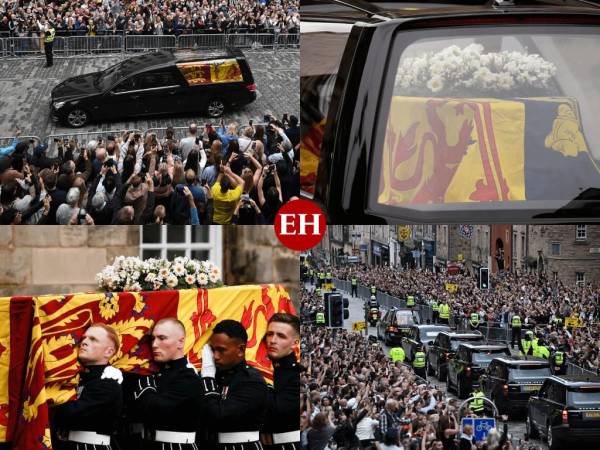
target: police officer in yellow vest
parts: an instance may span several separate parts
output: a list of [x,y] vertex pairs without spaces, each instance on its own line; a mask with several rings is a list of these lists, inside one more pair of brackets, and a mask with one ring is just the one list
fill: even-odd
[[430,304],[430,306],[432,310],[432,315],[433,323],[437,323],[438,322],[439,314],[439,306],[436,300],[433,300]]
[[353,276],[351,280],[351,295],[353,296],[357,296],[357,280],[356,276]]
[[394,347],[389,350],[389,355],[392,359],[392,363],[396,363],[397,361],[404,362],[405,358],[405,353],[402,347]]
[[446,301],[443,301],[439,306],[439,323],[442,324],[449,324],[450,308]]
[[372,285],[370,289],[371,295],[376,295],[376,286]]
[[56,32],[54,26],[51,22],[46,21],[43,24],[38,21],[37,23],[38,27],[44,34],[44,48],[46,59],[46,67],[51,67],[53,64],[53,45],[55,37]]
[[325,316],[324,312],[320,311],[316,313],[316,319],[315,321],[317,326],[324,326],[325,324]]
[[471,397],[475,397],[470,403],[470,409],[477,415],[482,417],[485,413],[485,404],[483,399],[485,396],[481,389],[482,388],[476,388],[471,395]]
[[426,372],[425,368],[426,364],[426,355],[423,351],[422,345],[421,347],[420,345],[414,355],[413,364],[414,373],[424,379],[426,379]]
[[470,317],[469,322],[471,330],[478,330],[480,322],[479,321],[479,314],[475,312],[474,312],[470,314]]
[[332,282],[332,274],[329,270],[326,274],[326,283],[331,284]]
[[317,296],[319,296],[320,298],[321,294],[321,288],[316,288],[315,292]]
[[566,359],[565,354],[562,348],[560,348],[551,353],[550,362],[551,360],[551,367],[554,374],[558,375],[566,373]]
[[322,288],[325,281],[325,273],[323,272],[319,272],[319,279],[318,286]]
[[515,311],[511,319],[512,336],[511,337],[511,348],[515,348],[514,347],[516,341],[518,346],[518,344],[521,338],[521,331],[522,325],[521,318],[518,312],[519,311]]
[[520,350],[522,355],[528,356],[532,356],[534,348],[533,347],[533,332],[529,329],[525,334],[525,338],[521,339],[520,342]]
[[311,268],[309,271],[309,274],[311,285],[314,285],[314,269]]
[[533,356],[536,357],[544,358],[545,359],[549,359],[550,357],[550,353],[548,348],[544,345],[543,341],[539,341],[533,352]]
[[563,321],[561,317],[556,316],[552,321],[552,325],[557,329],[562,329]]
[[409,308],[413,308],[415,305],[415,301],[414,296],[410,295],[408,296],[407,297],[406,306]]

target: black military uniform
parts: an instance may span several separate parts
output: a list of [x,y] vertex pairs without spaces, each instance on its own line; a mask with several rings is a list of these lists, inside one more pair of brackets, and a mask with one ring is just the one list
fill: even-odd
[[123,403],[123,396],[120,384],[117,380],[110,378],[101,378],[107,365],[87,366],[81,374],[77,392],[77,399],[58,406],[54,408],[52,424],[52,431],[58,436],[53,436],[54,447],[58,450],[110,450],[110,436],[116,432]]
[[213,444],[209,447],[224,450],[261,450],[262,446],[259,439],[259,430],[264,420],[267,404],[268,388],[261,374],[255,369],[243,361],[227,371],[217,370],[216,380],[210,377],[202,377],[203,398],[200,403],[202,414],[201,424],[209,430],[213,430],[217,435],[213,437]]
[[197,450],[196,439],[196,431],[199,425],[198,408],[198,403],[201,393],[201,380],[194,369],[188,362],[187,358],[183,357],[163,364],[159,373],[152,377],[144,377],[138,381],[142,384],[135,390],[137,416],[144,422],[144,438],[143,449],[148,450]]
[[299,402],[300,396],[300,375],[301,367],[297,361],[294,352],[279,360],[274,360],[273,386],[269,391],[267,411],[264,425],[262,429],[263,435],[263,442],[265,450],[300,450],[299,412],[300,408]]

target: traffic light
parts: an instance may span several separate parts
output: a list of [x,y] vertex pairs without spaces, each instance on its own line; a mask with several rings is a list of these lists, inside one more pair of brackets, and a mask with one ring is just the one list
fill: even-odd
[[489,270],[487,267],[483,267],[479,269],[479,289],[483,290],[484,289],[489,289]]
[[325,293],[325,314],[326,326],[336,328],[343,327],[344,323],[344,320],[349,318],[349,309],[348,311],[349,302],[347,298],[343,298],[341,294],[336,292]]

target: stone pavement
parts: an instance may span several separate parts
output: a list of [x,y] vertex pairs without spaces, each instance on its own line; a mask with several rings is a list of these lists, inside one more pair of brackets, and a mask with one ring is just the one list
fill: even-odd
[[[16,127],[20,125],[24,136],[33,135],[41,138],[51,134],[91,132],[137,128],[142,130],[170,126],[185,126],[195,119],[202,124],[208,119],[200,115],[195,116],[157,117],[128,121],[93,123],[81,129],[73,129],[54,123],[50,117],[49,107],[50,93],[54,86],[69,77],[102,70],[130,56],[121,54],[92,57],[55,58],[54,67],[44,68],[45,60],[41,58],[31,59],[0,59],[0,137],[12,136]],[[299,93],[299,81],[300,53],[292,51],[246,51],[246,55],[257,85],[258,99],[251,104],[225,115],[225,121],[236,121],[241,124],[246,124],[250,118],[256,123],[262,122],[265,113],[280,117],[285,113],[300,116]]]

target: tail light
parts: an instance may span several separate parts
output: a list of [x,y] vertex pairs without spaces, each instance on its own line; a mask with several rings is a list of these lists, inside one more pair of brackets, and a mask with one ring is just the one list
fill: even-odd
[[465,370],[467,376],[470,376],[471,374],[471,368],[469,367],[468,366]]
[[395,327],[388,327],[388,331],[395,332],[396,332],[399,330]]
[[251,92],[255,92],[256,90],[256,84],[254,83],[250,84],[248,84],[245,86],[247,90]]
[[502,390],[503,390],[503,394],[506,398],[508,396],[508,392],[509,388],[507,384],[504,384]]
[[562,411],[562,423],[564,424],[568,424],[568,412],[566,409]]

